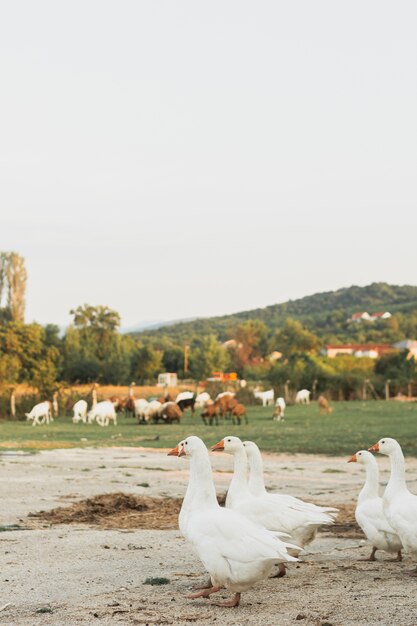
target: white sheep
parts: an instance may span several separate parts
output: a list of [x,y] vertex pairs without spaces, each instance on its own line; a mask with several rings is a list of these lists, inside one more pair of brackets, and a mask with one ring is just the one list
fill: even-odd
[[73,417],[72,419],[73,423],[77,423],[81,421],[86,424],[87,418],[88,405],[85,400],[81,399],[76,402],[73,406]]
[[209,401],[211,400],[210,395],[210,394],[206,392],[201,392],[203,393],[198,394],[195,401],[195,407],[198,408],[204,408]]
[[149,422],[159,415],[158,414],[158,413],[161,407],[161,402],[155,400],[148,403],[148,406],[145,411],[145,421]]
[[149,403],[146,399],[142,398],[141,398],[134,400],[134,413],[136,418],[141,421],[145,421],[146,413],[148,405],[149,407]]
[[298,391],[296,395],[295,402],[297,404],[309,404],[310,402],[310,396],[311,392],[307,389],[303,389]]
[[29,413],[25,413],[27,420],[33,420],[32,424],[33,426],[40,425],[45,423],[48,424],[53,421],[52,412],[52,405],[50,401],[44,401],[33,406],[33,407]]
[[108,400],[97,403],[87,414],[87,419],[88,423],[92,423],[95,419],[100,426],[108,426],[111,420],[115,426],[117,423],[117,416],[115,407],[120,403],[118,401],[114,402]]
[[286,406],[285,399],[282,397],[278,397],[275,403],[275,408],[274,412],[273,417],[274,420],[279,421],[284,418],[284,413]]
[[272,389],[265,391],[255,391],[254,394],[255,398],[260,399],[261,399],[262,403],[262,406],[269,406],[269,405],[274,403],[274,391],[275,390]]

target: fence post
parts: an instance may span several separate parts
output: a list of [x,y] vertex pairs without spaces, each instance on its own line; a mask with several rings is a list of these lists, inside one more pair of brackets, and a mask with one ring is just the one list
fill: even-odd
[[129,386],[128,393],[128,397],[130,398],[134,398],[134,387],[136,384],[135,382],[131,382]]
[[290,382],[290,380],[287,380],[284,384],[284,398],[286,403],[290,402],[289,401],[289,391],[288,386]]
[[13,419],[16,417],[16,394],[15,389],[12,389],[10,399],[10,414]]
[[367,379],[366,378],[363,382],[362,391],[362,400],[365,401],[366,401],[367,397],[366,392]]
[[58,417],[59,412],[58,399],[58,391],[55,391],[53,395],[52,405],[53,411],[53,417]]
[[92,407],[95,407],[97,403],[97,383],[95,383],[93,384],[92,393]]
[[390,389],[389,385],[391,381],[390,379],[387,379],[385,383],[385,399],[387,402],[390,398]]
[[319,380],[315,379],[312,384],[312,400],[316,400],[316,389],[318,381]]
[[407,390],[407,394],[410,399],[412,396],[412,382],[410,381],[408,381]]

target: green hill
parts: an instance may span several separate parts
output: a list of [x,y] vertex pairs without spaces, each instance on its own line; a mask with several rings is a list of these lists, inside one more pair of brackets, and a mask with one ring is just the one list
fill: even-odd
[[[407,337],[414,338],[417,334],[417,286],[398,286],[385,283],[373,283],[365,287],[353,286],[335,291],[319,293],[283,303],[224,316],[197,319],[135,334],[143,339],[147,338],[155,340],[165,337],[176,343],[191,341],[197,336],[201,337],[207,334],[213,334],[223,341],[230,337],[232,329],[237,325],[248,320],[260,320],[264,322],[270,334],[282,326],[287,317],[298,320],[325,342],[336,341],[396,341]],[[366,310],[370,313],[389,310],[393,315],[393,319],[376,322],[348,323],[347,320],[353,313]]]

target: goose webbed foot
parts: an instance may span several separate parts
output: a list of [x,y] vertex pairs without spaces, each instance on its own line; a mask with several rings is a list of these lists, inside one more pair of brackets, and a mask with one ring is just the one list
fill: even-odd
[[216,592],[220,591],[221,587],[214,587],[210,585],[210,589],[204,589],[196,593],[190,594],[186,597],[189,599],[195,599],[201,597],[207,597]]
[[388,562],[400,562],[404,559],[402,559],[402,554],[401,550],[398,552],[396,557],[392,559],[387,559]]
[[216,602],[215,604],[216,606],[225,607],[235,607],[239,606],[241,594],[240,593],[236,593],[231,600],[223,602]]

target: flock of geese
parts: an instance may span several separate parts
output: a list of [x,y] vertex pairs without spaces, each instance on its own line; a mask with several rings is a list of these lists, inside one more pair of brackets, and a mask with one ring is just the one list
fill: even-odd
[[[269,493],[265,487],[261,452],[256,444],[250,441],[242,442],[238,437],[230,436],[224,438],[211,448],[212,451],[222,451],[234,456],[234,471],[227,495],[225,508],[218,505],[208,450],[202,439],[190,436],[177,444],[167,455],[190,458],[189,482],[179,517],[179,526],[183,535],[191,544],[210,576],[209,581],[187,597],[192,598],[208,597],[224,588],[235,594],[229,601],[215,603],[220,606],[235,607],[239,605],[242,592],[246,591],[262,580],[271,577],[274,567],[279,566],[274,577],[285,576],[286,563],[297,561],[301,550],[314,539],[320,526],[332,524],[338,512],[335,508],[318,506],[288,495]],[[417,498],[406,486],[404,457],[400,446],[396,440],[385,437],[368,450],[360,450],[348,460],[366,466],[366,482],[358,497],[356,520],[373,546],[369,560],[375,560],[375,553],[378,549],[398,554],[396,560],[402,560],[402,549],[417,555]],[[391,476],[383,497],[378,496],[378,464],[370,451],[375,451],[390,456]],[[417,568],[410,573],[417,576]]]

